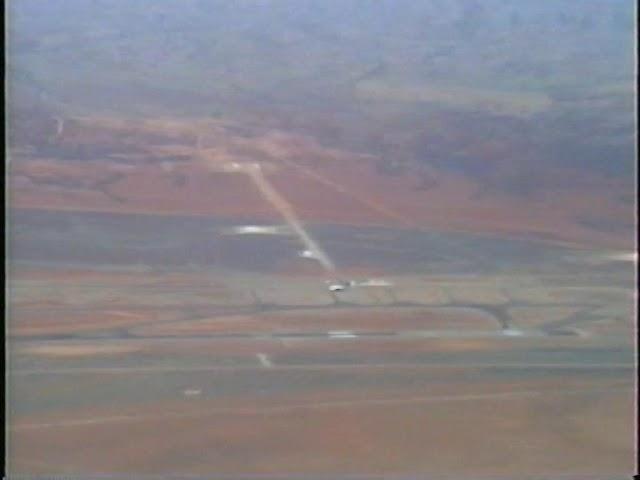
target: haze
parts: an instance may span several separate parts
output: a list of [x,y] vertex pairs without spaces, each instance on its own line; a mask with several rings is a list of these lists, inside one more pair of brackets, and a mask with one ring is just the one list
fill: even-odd
[[261,478],[368,478],[627,479],[633,472],[635,246],[635,3],[624,0],[219,1],[15,0],[7,6],[8,378],[8,462],[11,478]]

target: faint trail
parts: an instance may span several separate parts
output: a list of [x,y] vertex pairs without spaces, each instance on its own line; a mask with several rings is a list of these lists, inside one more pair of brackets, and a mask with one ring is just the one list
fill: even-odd
[[370,407],[448,402],[456,402],[517,399],[550,395],[566,395],[588,393],[608,393],[616,391],[633,390],[633,386],[619,387],[604,388],[582,388],[562,390],[530,390],[479,394],[427,396],[406,398],[368,399],[364,398],[360,399],[274,406],[259,408],[245,408],[223,407],[188,413],[168,412],[156,415],[127,415],[103,417],[96,417],[89,419],[18,425],[10,427],[10,431],[25,431],[52,428],[78,427],[123,422],[158,421],[163,422],[168,419],[197,418],[220,415],[274,415],[287,414],[293,411],[308,410],[319,410],[354,406],[363,407]]
[[314,179],[320,183],[331,188],[336,191],[353,199],[365,206],[387,217],[400,222],[402,226],[416,228],[416,224],[405,217],[381,204],[377,202],[359,195],[355,194],[340,184],[327,178],[311,169],[289,160],[281,160],[282,162],[300,171],[307,176]]
[[320,264],[329,272],[335,271],[335,265],[329,257],[304,228],[291,205],[280,195],[265,177],[259,164],[242,165],[242,171],[246,172],[267,201],[269,201],[275,209],[279,211],[291,228],[299,237],[306,248],[311,251]]
[[[269,360],[271,369],[275,371],[304,371],[378,369],[407,369],[411,370],[452,369],[479,369],[484,368],[537,369],[585,370],[630,369],[635,367],[633,363],[600,363],[596,364],[586,363],[485,363],[478,362],[468,363],[443,363],[439,364],[431,363],[364,363],[342,364],[327,363],[309,364],[284,364],[276,365]],[[264,367],[261,361],[261,366],[245,365],[220,365],[185,367],[74,367],[59,369],[26,369],[9,372],[8,376],[53,375],[85,375],[89,374],[104,375],[133,374],[160,374],[186,372],[256,371]],[[281,339],[285,342],[291,339]]]

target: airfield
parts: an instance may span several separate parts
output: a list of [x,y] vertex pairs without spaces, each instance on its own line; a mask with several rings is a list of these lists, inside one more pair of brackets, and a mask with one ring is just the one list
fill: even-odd
[[[8,340],[9,469],[16,477],[49,474],[211,478],[323,478],[437,478],[522,478],[522,471],[532,478],[623,478],[634,469],[634,261],[625,232],[593,230],[569,217],[578,207],[575,198],[550,211],[545,203],[526,209],[494,199],[473,199],[466,180],[442,176],[433,191],[417,192],[406,187],[412,178],[373,175],[366,156],[344,153],[276,133],[253,136],[216,123],[191,131],[182,124],[147,125],[134,139],[145,153],[99,142],[130,126],[114,122],[77,119],[50,125],[67,152],[86,142],[103,147],[89,163],[19,151],[9,168],[11,189]],[[597,194],[579,207],[593,214],[623,219],[625,211]]]
[[[18,473],[120,473],[205,475],[213,470],[237,479],[246,475],[305,472],[338,475],[364,471],[379,474],[452,473],[506,476],[523,469],[540,475],[561,470],[576,474],[613,473],[632,466],[634,364],[632,289],[622,280],[633,275],[628,262],[604,262],[597,277],[583,251],[572,258],[566,250],[545,252],[573,274],[503,258],[518,273],[495,270],[479,275],[482,239],[468,256],[449,260],[460,271],[445,273],[446,257],[433,274],[397,271],[384,276],[384,285],[355,287],[332,294],[327,290],[323,274],[309,272],[307,262],[282,246],[272,245],[269,263],[246,260],[264,239],[256,234],[235,245],[222,227],[220,252],[227,253],[222,266],[199,264],[197,248],[190,251],[196,258],[182,266],[152,268],[153,257],[135,266],[105,264],[88,268],[80,247],[74,250],[81,260],[75,265],[46,265],[32,258],[14,273],[10,286],[9,353],[11,467]],[[334,229],[318,229],[317,238],[344,237],[326,250],[335,258],[349,259],[351,231],[338,236]],[[384,272],[384,254],[375,252],[379,265],[359,255],[350,269],[356,276],[366,264],[371,274]],[[431,242],[446,241],[450,251],[460,235],[444,236]],[[250,264],[261,266],[263,271],[247,271]]]

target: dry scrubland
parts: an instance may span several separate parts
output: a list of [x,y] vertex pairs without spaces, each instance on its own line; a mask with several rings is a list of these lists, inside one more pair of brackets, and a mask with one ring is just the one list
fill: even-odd
[[404,228],[425,228],[448,231],[481,232],[497,235],[546,239],[550,241],[629,249],[631,236],[625,228],[608,228],[586,224],[582,219],[605,219],[611,224],[626,225],[630,208],[618,200],[625,183],[614,179],[597,182],[583,178],[572,188],[545,191],[545,195],[533,198],[501,193],[477,196],[479,185],[470,177],[443,170],[434,170],[431,187],[419,189],[420,176],[411,171],[389,177],[375,168],[376,162],[385,158],[329,148],[306,136],[219,120],[126,120],[98,117],[65,119],[61,127],[51,118],[41,138],[50,138],[38,150],[13,151],[9,172],[10,199],[12,208],[49,209],[151,214],[205,215],[241,219],[280,221],[280,215],[264,200],[246,175],[228,170],[231,164],[261,163],[268,179],[306,222],[358,225],[383,225]]
[[[636,135],[633,7],[628,0],[557,1],[447,0],[200,1],[127,2],[72,0],[22,0],[8,3],[9,164],[8,457],[10,475],[97,478],[176,477],[230,479],[448,478],[617,480],[630,477],[634,455],[634,251]],[[330,294],[326,281],[370,278],[388,281]]]
[[[15,275],[11,284],[10,335],[10,468],[17,473],[51,473],[178,474],[311,472],[335,475],[354,473],[389,474],[414,473],[509,476],[525,471],[531,474],[607,474],[632,470],[633,381],[630,289],[586,285],[583,289],[542,286],[530,277],[394,276],[396,295],[335,305],[316,275],[251,274],[106,272],[72,269],[53,271],[30,268]],[[500,315],[490,308],[503,308],[510,328],[527,332],[518,338],[503,335]],[[591,311],[594,300],[604,315],[571,317],[577,311]],[[270,304],[255,303],[269,290]],[[476,300],[492,284],[496,293]],[[570,333],[553,334],[549,328]]]
[[[502,194],[479,196],[472,178],[437,169],[431,188],[416,188],[413,172],[390,176],[375,168],[377,157],[331,148],[300,134],[212,120],[127,120],[99,117],[73,117],[44,123],[43,145],[13,150],[9,167],[10,205],[14,231],[9,283],[9,468],[15,474],[227,474],[444,474],[492,476],[627,473],[633,466],[632,273],[628,262],[608,258],[609,251],[630,248],[625,230],[591,228],[576,220],[586,213],[623,222],[628,212],[615,197],[615,183],[586,192],[577,190],[530,199]],[[315,261],[300,257],[298,239],[287,233],[247,238],[229,235],[229,226],[247,223],[283,224],[282,216],[241,170],[258,161],[263,175],[337,263],[337,272],[328,272]],[[330,295],[325,279],[385,277],[389,286],[358,287]],[[518,243],[537,239],[535,252]],[[510,258],[495,241],[514,251]]]

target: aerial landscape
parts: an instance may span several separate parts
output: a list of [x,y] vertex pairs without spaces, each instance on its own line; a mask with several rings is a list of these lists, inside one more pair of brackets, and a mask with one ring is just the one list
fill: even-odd
[[634,3],[626,0],[417,0],[144,0],[15,0],[7,6],[6,314],[8,478],[299,479],[629,479],[636,471],[635,384],[637,279],[634,42]]

